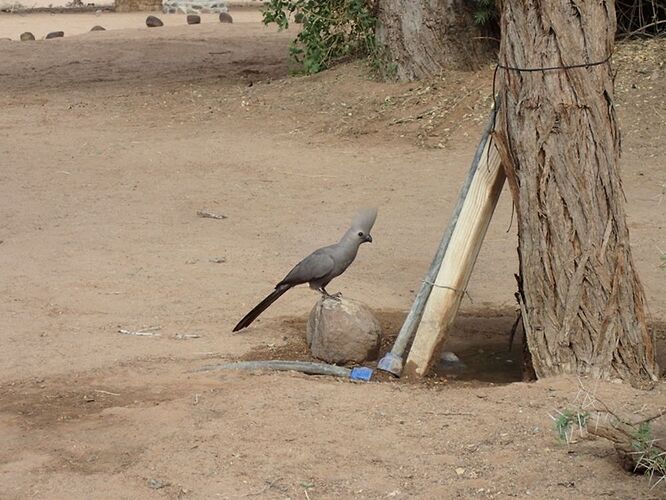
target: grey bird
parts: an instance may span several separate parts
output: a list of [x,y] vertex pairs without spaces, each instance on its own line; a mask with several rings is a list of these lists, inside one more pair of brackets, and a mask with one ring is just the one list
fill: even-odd
[[377,216],[377,208],[361,209],[354,218],[350,227],[338,243],[318,249],[298,263],[275,287],[274,291],[270,294],[256,306],[234,327],[233,332],[236,332],[247,327],[285,292],[295,286],[308,283],[311,289],[315,290],[327,297],[334,297],[327,292],[325,287],[336,277],[342,274],[354,260],[361,244],[367,242],[373,242],[370,233]]

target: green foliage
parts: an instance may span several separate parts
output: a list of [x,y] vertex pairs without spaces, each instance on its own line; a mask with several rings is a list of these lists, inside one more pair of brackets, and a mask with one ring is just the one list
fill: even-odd
[[491,23],[495,23],[499,15],[499,14],[495,0],[472,0],[473,15],[475,23],[481,26],[488,27]]
[[644,449],[650,446],[653,441],[651,427],[649,422],[642,422],[639,427],[634,436],[634,440],[633,445],[636,450]]
[[649,476],[652,483],[656,477],[656,482],[653,487],[660,483],[666,479],[666,453],[653,446],[655,441],[653,437],[650,422],[642,422],[634,435],[634,439],[632,445],[638,457],[636,461],[636,468],[644,470]]
[[563,412],[559,412],[558,416],[554,420],[554,426],[560,440],[568,443],[570,439],[571,433],[575,424],[581,429],[585,427],[589,418],[589,412],[574,412],[566,408]]
[[375,31],[376,20],[371,1],[367,0],[268,0],[264,2],[263,15],[263,22],[267,25],[275,22],[280,30],[289,28],[290,19],[302,24],[302,28],[290,46],[290,57],[301,65],[303,71],[308,74],[316,73],[329,67],[336,62],[351,58],[377,54]]

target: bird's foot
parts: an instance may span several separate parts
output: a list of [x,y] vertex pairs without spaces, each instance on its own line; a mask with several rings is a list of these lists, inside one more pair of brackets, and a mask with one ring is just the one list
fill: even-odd
[[334,294],[329,294],[325,289],[321,288],[319,291],[325,299],[331,299],[336,301],[340,301],[342,296],[341,292],[338,292]]

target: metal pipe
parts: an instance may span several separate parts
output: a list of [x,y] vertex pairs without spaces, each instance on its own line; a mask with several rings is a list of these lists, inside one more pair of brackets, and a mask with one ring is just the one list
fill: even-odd
[[373,373],[372,369],[364,367],[355,367],[351,369],[339,366],[322,363],[298,361],[270,360],[264,360],[260,361],[244,361],[212,365],[208,365],[193,371],[200,372],[224,370],[261,370],[284,371],[296,371],[313,375],[328,375],[341,377],[356,380],[367,381],[371,378]]

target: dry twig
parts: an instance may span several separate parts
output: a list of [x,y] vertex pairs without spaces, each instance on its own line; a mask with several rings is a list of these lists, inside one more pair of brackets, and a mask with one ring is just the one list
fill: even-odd
[[115,393],[103,390],[96,390],[93,392],[115,396],[120,396],[120,394],[119,393]]
[[162,334],[155,332],[162,328],[158,326],[150,327],[135,331],[119,328],[118,332],[125,335],[136,336],[147,336],[145,337],[153,336],[158,337]]
[[181,340],[194,339],[201,338],[201,335],[197,334],[175,334],[175,336],[174,336],[176,339]]
[[209,218],[218,220],[222,220],[227,218],[227,216],[222,214],[219,214],[208,210],[202,209],[204,210],[198,210],[196,213],[199,217],[204,218]]

